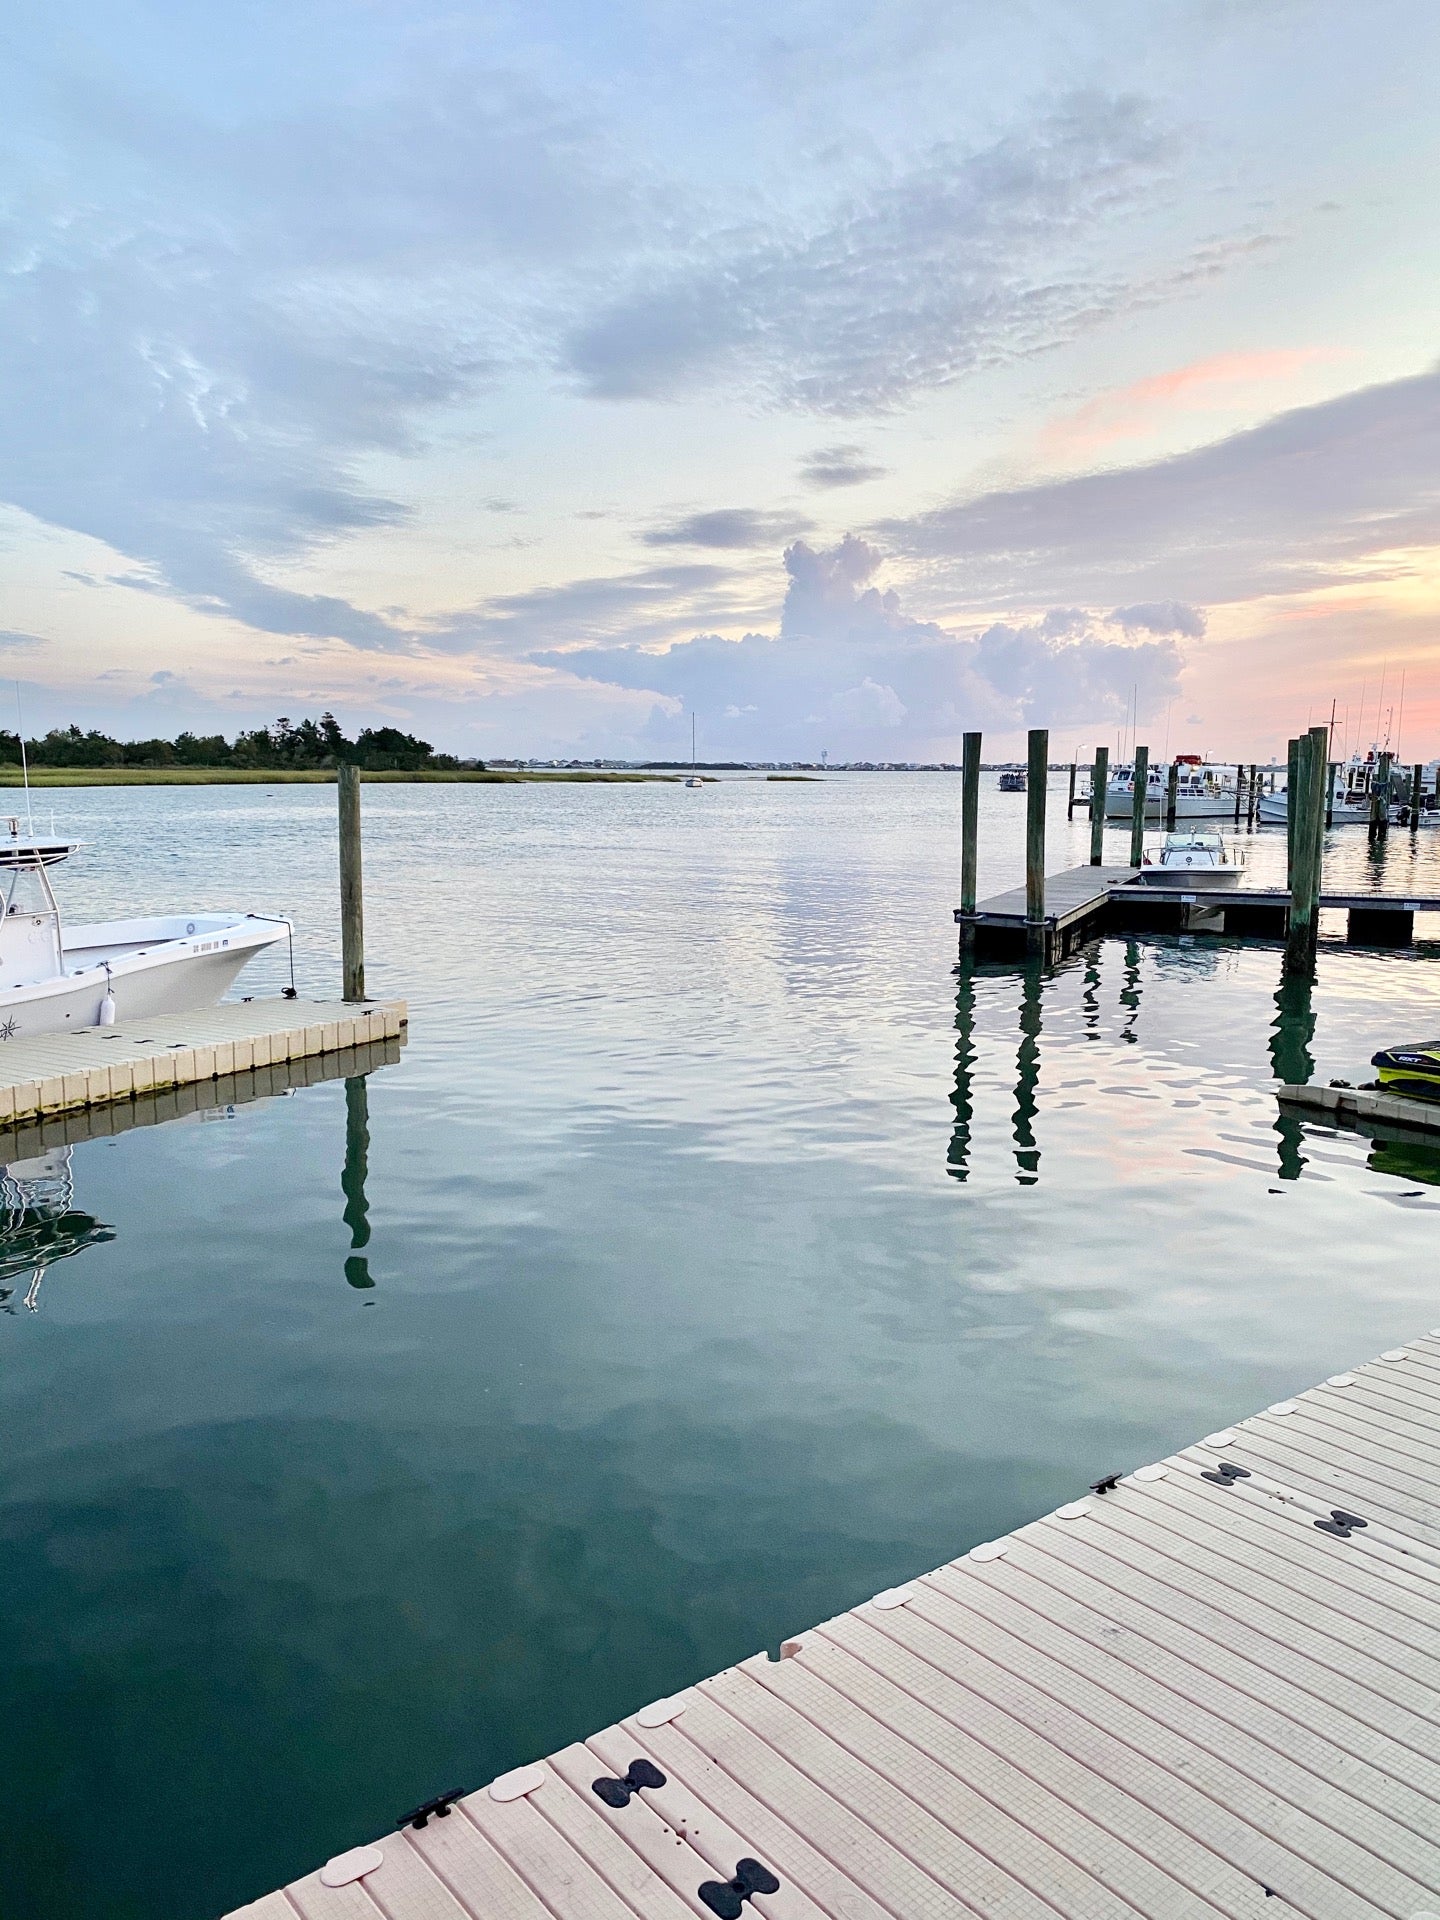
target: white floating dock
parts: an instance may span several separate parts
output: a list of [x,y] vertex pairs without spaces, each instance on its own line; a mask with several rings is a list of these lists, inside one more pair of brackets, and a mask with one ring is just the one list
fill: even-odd
[[1341,1121],[1381,1121],[1429,1131],[1440,1131],[1440,1101],[1432,1102],[1374,1088],[1356,1088],[1285,1083],[1277,1089],[1277,1098],[1283,1103],[1303,1107]]
[[1440,1920],[1440,1330],[1126,1477],[789,1641],[779,1662],[760,1655],[565,1749],[244,1908],[238,1920],[680,1920],[707,1915],[784,1920],[1236,1920]]
[[9,1041],[0,1046],[0,1126],[29,1118],[80,1109],[401,1036],[409,1018],[406,1005],[400,1001],[347,1003],[268,999],[231,1002],[194,1012],[159,1016],[135,1023]]

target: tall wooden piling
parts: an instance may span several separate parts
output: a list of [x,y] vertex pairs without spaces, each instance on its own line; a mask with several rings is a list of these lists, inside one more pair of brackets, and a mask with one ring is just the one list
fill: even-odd
[[342,951],[342,991],[345,1002],[362,1001],[366,998],[363,947],[363,909],[359,770],[352,764],[342,763],[338,769],[339,848]]
[[1069,766],[1069,779],[1067,805],[1067,822],[1073,819],[1076,797],[1077,762],[1073,760]]
[[1327,832],[1333,825],[1334,798],[1340,772],[1340,763],[1328,762],[1325,769],[1326,783],[1324,806],[1324,824]]
[[[982,735],[978,732],[969,732],[963,735],[962,758],[962,839],[960,904],[962,915],[974,915],[977,895],[979,783]],[[962,920],[963,938],[973,939],[973,925],[967,926]]]
[[1142,864],[1145,811],[1148,794],[1149,746],[1137,746],[1134,753],[1130,858],[1129,865],[1137,868]]
[[1237,762],[1235,773],[1235,802],[1233,823],[1237,830],[1241,822],[1244,806],[1244,767]]
[[1099,745],[1096,749],[1091,778],[1090,813],[1090,864],[1097,867],[1103,863],[1103,839],[1108,791],[1108,747]]
[[1257,763],[1250,763],[1249,768],[1247,821],[1247,828],[1253,829],[1256,822],[1258,801],[1257,778]]
[[1328,728],[1314,727],[1296,742],[1296,779],[1287,809],[1292,827],[1292,867],[1285,965],[1288,972],[1313,971],[1317,946],[1323,847],[1327,766]]
[[1167,792],[1165,814],[1165,826],[1167,831],[1175,830],[1178,804],[1178,785],[1179,781],[1178,762],[1172,759],[1169,766],[1167,778]]
[[1045,832],[1048,767],[1048,729],[1030,729],[1028,736],[1026,869],[1027,944],[1032,952],[1045,953]]
[[1380,753],[1371,792],[1369,830],[1369,836],[1372,841],[1384,837],[1388,831],[1390,796],[1390,779],[1393,756],[1389,751]]
[[1287,888],[1293,881],[1295,846],[1295,830],[1297,803],[1298,761],[1299,741],[1292,737],[1287,743],[1287,793],[1286,812],[1287,836]]
[[1423,763],[1413,763],[1409,810],[1409,825],[1412,833],[1418,829],[1422,809],[1423,787]]

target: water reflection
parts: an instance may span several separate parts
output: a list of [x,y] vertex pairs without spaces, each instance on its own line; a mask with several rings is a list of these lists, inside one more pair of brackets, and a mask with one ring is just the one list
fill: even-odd
[[[1282,973],[1274,997],[1275,1015],[1271,1024],[1269,1050],[1276,1081],[1291,1085],[1307,1085],[1315,1070],[1311,1048],[1316,1022],[1313,1004],[1314,980],[1307,974]],[[1305,1164],[1302,1121],[1297,1113],[1281,1105],[1274,1124],[1278,1140],[1279,1175],[1284,1180],[1298,1179]]]
[[356,1289],[368,1289],[375,1285],[368,1266],[368,1259],[360,1250],[368,1245],[370,1237],[366,1191],[369,1145],[368,1085],[364,1075],[347,1078],[345,1085],[346,1124],[344,1164],[341,1177],[341,1188],[347,1200],[342,1217],[351,1234],[351,1250],[344,1267],[346,1281]]
[[1042,1027],[1042,993],[1044,973],[1039,961],[1027,961],[1022,974],[1019,1015],[1020,1040],[1017,1053],[1017,1070],[1013,1127],[1017,1184],[1034,1185],[1039,1176],[1040,1152],[1034,1131],[1040,1068],[1039,1040]]
[[955,1023],[957,1035],[955,1081],[951,1102],[955,1115],[947,1158],[947,1168],[952,1176],[963,1182],[968,1179],[973,1111],[972,1077],[976,1058],[974,1039],[975,1011],[975,964],[973,952],[963,951],[960,959]]
[[38,1312],[40,1289],[48,1267],[116,1237],[114,1229],[74,1206],[72,1147],[57,1147],[35,1158],[16,1160],[0,1170],[0,1310],[14,1314],[19,1304],[31,1312]]
[[1135,1030],[1141,1001],[1141,948],[1135,939],[1127,939],[1124,944],[1125,959],[1119,1003],[1128,1011],[1120,1029],[1120,1039],[1128,1044],[1137,1044],[1138,1036]]

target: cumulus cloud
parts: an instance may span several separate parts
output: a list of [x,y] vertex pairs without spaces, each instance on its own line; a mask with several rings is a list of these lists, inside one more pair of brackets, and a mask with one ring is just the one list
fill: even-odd
[[609,398],[674,397],[723,376],[740,380],[773,404],[842,416],[882,411],[983,367],[1056,344],[1131,303],[1139,288],[1123,278],[1101,279],[1076,244],[1108,221],[1155,201],[1171,149],[1142,102],[1087,93],[981,149],[948,141],[807,227],[779,234],[718,232],[691,264],[658,276],[648,261],[633,291],[575,327],[565,347],[565,359],[589,392]]
[[1208,605],[1391,576],[1399,563],[1385,554],[1440,542],[1440,371],[1431,371],[1283,413],[1259,426],[1170,458],[1029,487],[991,492],[908,519],[884,521],[876,531],[889,548],[926,562],[933,577],[949,583],[959,604],[991,605],[999,596],[1107,602],[1126,589],[1146,597],[1116,611],[1116,621],[1153,632],[1191,633],[1187,624],[1163,625],[1176,613],[1171,594]]
[[647,529],[641,536],[643,543],[654,546],[690,546],[726,550],[773,548],[777,542],[806,529],[810,523],[801,516],[743,508],[730,508],[694,513],[681,519]]
[[870,460],[863,445],[854,443],[838,443],[812,450],[800,463],[799,472],[803,483],[818,489],[832,490],[860,485],[885,476],[888,469]]
[[850,757],[914,758],[954,752],[957,733],[976,724],[1008,729],[1028,724],[1111,723],[1137,690],[1141,716],[1158,711],[1177,690],[1182,657],[1173,634],[1138,641],[1112,618],[1068,606],[1027,621],[993,623],[979,633],[957,634],[907,614],[896,591],[876,582],[883,556],[865,540],[849,534],[833,548],[818,550],[798,540],[784,554],[788,583],[778,633],[748,633],[738,641],[703,633],[656,652],[634,643],[536,652],[534,661],[565,673],[632,690],[650,690],[671,705],[655,721],[660,736],[670,728],[669,711],[682,708],[714,715],[737,753],[782,757],[817,757],[822,747]]
[[1176,635],[1196,639],[1202,638],[1206,630],[1206,619],[1202,610],[1176,601],[1164,601],[1139,604],[1115,609],[1109,617],[1112,624],[1120,626],[1131,632],[1140,631],[1158,635]]

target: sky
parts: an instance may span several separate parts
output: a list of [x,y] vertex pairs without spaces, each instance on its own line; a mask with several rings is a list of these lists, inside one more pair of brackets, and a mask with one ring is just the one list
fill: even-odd
[[999,758],[1048,725],[1056,759],[1136,736],[1164,752],[1263,759],[1336,706],[1338,739],[1440,754],[1440,115],[1440,10],[1429,0],[907,0],[723,0],[703,9],[666,0],[454,0],[10,0],[0,24],[0,678],[15,681],[27,732],[75,722],[133,736],[236,729],[331,708],[346,726],[398,724],[461,756],[661,757],[688,752],[693,716],[702,759],[955,759],[967,727]]

